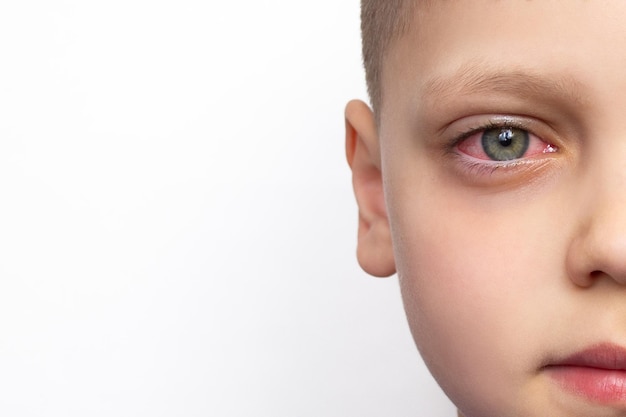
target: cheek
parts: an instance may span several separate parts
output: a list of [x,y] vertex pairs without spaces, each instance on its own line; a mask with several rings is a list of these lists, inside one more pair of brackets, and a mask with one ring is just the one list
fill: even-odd
[[407,315],[416,344],[429,368],[444,390],[458,404],[474,403],[479,399],[479,408],[488,404],[510,404],[523,380],[532,371],[537,354],[530,345],[519,342],[544,334],[542,314],[548,313],[535,306],[555,304],[551,298],[561,284],[558,262],[554,262],[560,243],[550,238],[552,217],[544,202],[533,205],[510,206],[510,201],[501,200],[496,204],[481,205],[476,199],[456,193],[442,194],[443,185],[417,194],[430,196],[426,199],[406,195],[396,204],[392,200],[390,206],[397,265]]
[[[451,212],[445,209],[426,210],[423,203],[421,209],[414,212],[414,216],[401,215],[400,230],[409,231],[395,246],[403,298],[412,330],[419,348],[428,358],[430,350],[436,349],[436,356],[448,356],[448,360],[455,358],[446,351],[454,351],[456,345],[463,340],[465,355],[474,355],[473,348],[480,348],[480,342],[490,343],[486,338],[488,329],[493,332],[501,317],[510,315],[507,311],[511,306],[503,302],[505,293],[517,292],[510,274],[504,271],[515,267],[520,254],[512,255],[510,249],[513,243],[502,230],[497,233],[462,209]],[[477,341],[468,346],[467,341]]]

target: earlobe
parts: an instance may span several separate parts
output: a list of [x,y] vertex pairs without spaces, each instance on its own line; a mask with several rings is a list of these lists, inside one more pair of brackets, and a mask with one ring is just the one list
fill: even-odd
[[396,273],[391,236],[384,198],[379,140],[373,113],[366,104],[360,101],[352,101],[347,104],[345,115],[346,121],[346,157],[353,174],[353,185],[359,210],[357,257],[360,265],[367,273],[379,277],[386,277]]

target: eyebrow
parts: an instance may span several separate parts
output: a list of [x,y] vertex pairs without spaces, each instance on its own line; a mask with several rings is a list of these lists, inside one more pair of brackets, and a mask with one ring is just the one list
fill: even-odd
[[452,98],[462,95],[477,95],[491,93],[500,93],[525,99],[541,97],[552,100],[557,99],[578,106],[584,105],[587,100],[583,94],[584,88],[581,82],[568,74],[540,73],[535,70],[518,67],[494,67],[471,63],[463,66],[450,75],[436,76],[426,81],[422,90],[423,98],[431,98],[435,100]]

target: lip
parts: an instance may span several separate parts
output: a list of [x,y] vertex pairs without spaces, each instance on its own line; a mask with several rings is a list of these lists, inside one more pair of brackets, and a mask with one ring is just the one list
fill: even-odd
[[543,368],[563,389],[577,396],[583,397],[591,401],[609,404],[620,404],[626,406],[626,348],[608,343],[597,345],[576,353],[554,363],[549,364]]

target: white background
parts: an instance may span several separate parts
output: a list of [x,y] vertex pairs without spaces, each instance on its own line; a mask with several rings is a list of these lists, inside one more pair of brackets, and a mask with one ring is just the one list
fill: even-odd
[[360,56],[358,1],[246,0],[226,3],[212,0],[0,1],[0,416],[256,416],[283,417],[453,416],[453,409],[427,373],[415,349],[403,315],[396,278],[377,280],[360,271],[354,258],[357,216],[344,157],[343,107],[350,98],[366,98]]

